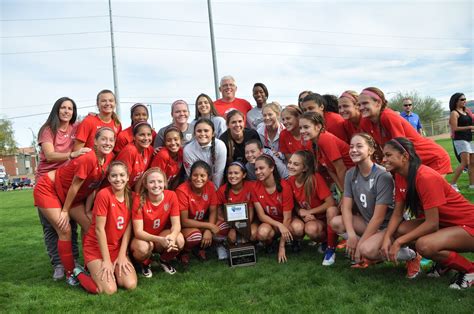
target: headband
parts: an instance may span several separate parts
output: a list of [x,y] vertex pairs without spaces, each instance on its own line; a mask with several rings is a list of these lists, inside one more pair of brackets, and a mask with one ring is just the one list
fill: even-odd
[[391,141],[395,142],[401,149],[409,155],[409,154],[405,147],[395,138],[394,137]]
[[145,109],[147,113],[148,116],[148,109],[146,105],[142,103],[136,103],[130,108],[130,112],[133,113],[133,112],[136,108],[141,106],[141,107],[145,108]]
[[361,92],[361,96],[363,94],[371,97],[377,100],[378,100],[383,103],[383,102],[380,96],[376,93],[366,89],[365,89]]
[[353,102],[357,103],[357,99],[356,96],[352,95],[351,93],[345,92],[343,93],[342,93],[340,97],[339,98],[339,99],[343,97],[349,98],[349,99],[353,100]]
[[238,166],[245,172],[247,171],[243,163],[239,161],[234,161],[230,163],[229,166],[229,167],[234,165]]
[[271,161],[271,165],[274,166],[275,166],[275,162],[274,158],[271,155],[264,153],[258,157],[263,157]]
[[151,126],[148,122],[144,121],[140,121],[142,122],[139,122],[133,125],[133,133],[135,134],[139,127],[143,126],[144,125],[148,126],[151,130]]

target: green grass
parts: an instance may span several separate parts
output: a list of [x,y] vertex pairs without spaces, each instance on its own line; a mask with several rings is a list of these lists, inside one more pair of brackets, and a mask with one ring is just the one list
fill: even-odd
[[[395,313],[474,313],[474,289],[455,291],[448,289],[449,278],[431,279],[424,276],[411,281],[404,278],[405,272],[404,267],[387,264],[382,264],[363,270],[351,269],[347,260],[339,253],[334,267],[321,267],[322,256],[313,248],[305,246],[301,254],[288,253],[289,262],[280,266],[276,261],[276,256],[259,252],[257,266],[232,269],[212,256],[210,261],[202,263],[192,259],[188,271],[169,276],[155,268],[154,277],[150,279],[139,278],[138,289],[129,292],[121,290],[113,296],[99,296],[89,295],[80,288],[68,287],[65,282],[52,282],[51,269],[44,247],[41,228],[33,202],[31,190],[0,193],[0,312],[128,312],[270,312],[277,313],[299,312],[368,313],[376,312]],[[463,174],[459,183],[464,188],[467,183],[467,175]],[[451,143],[443,141],[449,152]],[[466,193],[472,202],[474,195]],[[468,254],[469,258],[474,259],[474,254]]]

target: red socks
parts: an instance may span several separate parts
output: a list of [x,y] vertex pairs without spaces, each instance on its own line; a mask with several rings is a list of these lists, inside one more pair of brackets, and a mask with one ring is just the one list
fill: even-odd
[[161,254],[160,255],[160,260],[162,260],[164,262],[168,262],[170,261],[177,256],[180,252],[178,251],[173,251],[169,252],[164,252]]
[[80,273],[77,277],[82,287],[87,291],[92,294],[98,294],[98,288],[92,278],[84,273]]
[[329,224],[327,224],[327,243],[329,248],[336,248],[338,236],[336,232],[333,230]]
[[473,263],[467,259],[456,252],[452,251],[451,251],[446,259],[440,262],[445,266],[462,272],[469,273],[473,273],[474,271],[474,263]]
[[68,278],[72,273],[74,269],[75,265],[72,250],[72,243],[69,239],[69,241],[58,240],[58,244],[57,245],[58,249],[58,253],[60,257],[62,265],[63,265],[65,270],[66,270],[66,277]]
[[197,246],[201,243],[202,239],[202,234],[198,231],[194,231],[186,237],[184,249],[187,251],[189,251],[193,248]]

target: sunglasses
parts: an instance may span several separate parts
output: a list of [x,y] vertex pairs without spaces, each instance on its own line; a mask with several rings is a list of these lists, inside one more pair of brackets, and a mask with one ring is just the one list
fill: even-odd
[[407,107],[412,106],[412,104],[405,104],[402,106]]
[[466,98],[460,98],[459,101],[466,101]]

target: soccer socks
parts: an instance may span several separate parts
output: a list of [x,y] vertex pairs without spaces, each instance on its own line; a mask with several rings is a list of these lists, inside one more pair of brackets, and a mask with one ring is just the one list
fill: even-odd
[[160,255],[160,260],[162,260],[164,262],[168,262],[170,261],[177,256],[180,252],[178,251],[173,251],[169,252],[164,252],[161,254]]
[[473,273],[474,271],[474,263],[473,263],[467,259],[456,252],[452,251],[451,251],[446,259],[440,262],[445,266],[456,270],[457,270],[464,273]]
[[184,250],[188,252],[192,250],[191,249],[197,246],[201,243],[202,239],[202,235],[201,232],[197,231],[195,231],[191,233],[186,237],[185,242]]
[[82,272],[83,273],[78,274],[76,277],[79,281],[82,287],[87,291],[92,294],[98,294],[98,288],[97,286],[91,277]]
[[337,233],[333,230],[329,224],[327,224],[327,244],[329,248],[336,248],[338,237]]
[[69,239],[69,241],[58,240],[58,253],[60,257],[62,265],[63,265],[65,270],[66,270],[66,277],[69,277],[73,271],[75,265],[72,250],[72,243]]

